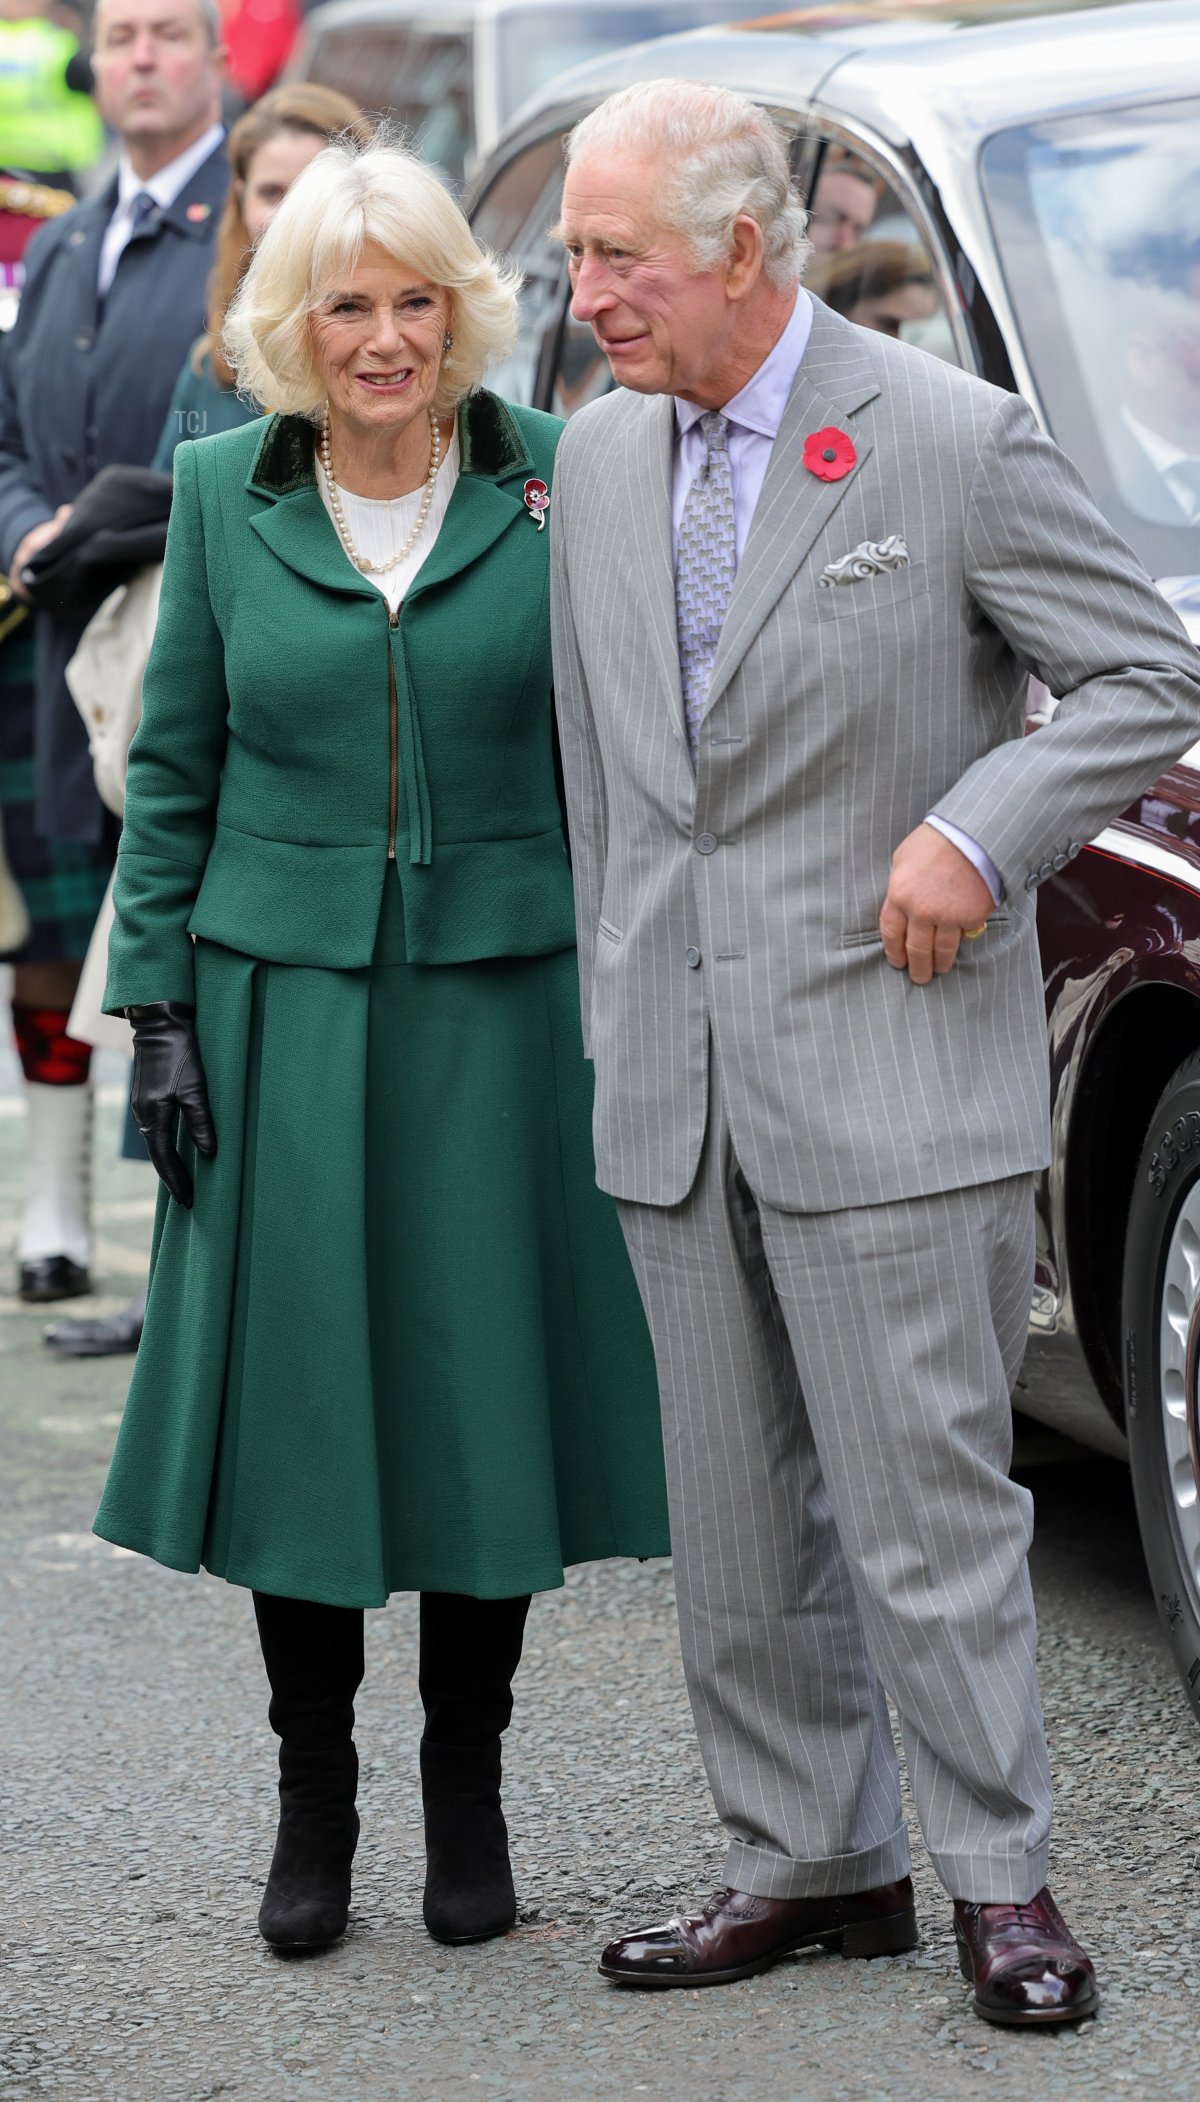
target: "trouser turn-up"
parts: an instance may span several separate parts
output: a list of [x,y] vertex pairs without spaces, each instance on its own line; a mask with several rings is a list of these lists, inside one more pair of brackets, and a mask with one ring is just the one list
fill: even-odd
[[1027,1902],[1045,1882],[1052,1788],[1035,1675],[1035,1620],[1027,1563],[1033,1500],[1011,1480],[1011,1389],[1022,1359],[1033,1272],[1034,1200],[1029,1176],[894,1203],[826,1213],[782,1213],[757,1200],[741,1173],[715,1082],[703,1158],[690,1196],[673,1208],[621,1203],[621,1217],[652,1331],[660,1380],[682,1652],[699,1738],[718,1812],[731,1837],[725,1873],[731,1887],[764,1896],[795,1897],[856,1891],[903,1876],[910,1863],[884,1688],[897,1706],[916,1807],[936,1872],[953,1896],[978,1902]]

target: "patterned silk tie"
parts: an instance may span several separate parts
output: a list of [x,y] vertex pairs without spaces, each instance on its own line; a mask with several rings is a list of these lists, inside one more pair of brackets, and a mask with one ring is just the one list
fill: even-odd
[[705,460],[686,497],[679,533],[676,567],[676,594],[679,655],[687,735],[692,758],[696,760],[700,723],[706,702],[713,662],[736,575],[735,515],[730,462],[727,444],[728,420],[718,412],[708,412],[699,420],[706,447]]

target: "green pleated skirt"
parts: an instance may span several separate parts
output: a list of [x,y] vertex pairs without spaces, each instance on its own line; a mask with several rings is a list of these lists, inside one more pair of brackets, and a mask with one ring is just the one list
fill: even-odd
[[392,1590],[447,1590],[491,1598],[556,1587],[573,1562],[669,1552],[657,1395],[649,1337],[612,1202],[594,1186],[590,1074],[581,1049],[575,952],[430,968],[405,961],[400,884],[388,881],[373,965],[341,972],[265,963],[201,941],[196,944],[197,1026],[219,1141],[212,1163],[182,1142],[197,1188],[190,1213],[159,1195],[146,1325],[95,1531],[178,1570],[208,1570],[244,1586],[346,1606],[380,1606]]

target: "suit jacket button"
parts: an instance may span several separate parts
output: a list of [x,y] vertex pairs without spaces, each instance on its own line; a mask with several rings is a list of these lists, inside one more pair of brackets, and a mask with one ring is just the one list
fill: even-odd
[[689,968],[698,968],[701,962],[701,952],[698,947],[692,946],[685,951],[685,960]]
[[697,851],[703,855],[709,855],[717,850],[718,842],[716,837],[708,832],[700,834],[695,843]]
[[94,339],[93,332],[87,329],[78,331],[73,339],[76,349],[82,352],[87,352],[93,347]]

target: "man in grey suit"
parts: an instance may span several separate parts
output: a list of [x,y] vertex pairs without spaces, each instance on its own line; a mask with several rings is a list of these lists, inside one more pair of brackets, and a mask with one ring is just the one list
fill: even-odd
[[[1048,1087],[1034,892],[1194,739],[1200,726],[1200,663],[1167,609],[1021,400],[833,314],[801,288],[804,220],[773,125],[744,98],[693,83],[657,82],[615,96],[572,134],[562,220],[577,317],[590,322],[623,389],[582,411],[563,436],[554,487],[556,680],[576,882],[585,1031],[595,1070],[599,1182],[616,1197],[654,1336],[661,1383],[683,1657],[707,1770],[729,1841],[724,1892],[701,1913],[621,1938],[600,1965],[622,1984],[684,1987],[738,1978],[808,1944],[868,1955],[915,1943],[909,1859],[884,1688],[899,1709],[916,1807],[935,1868],[953,1900],[960,1958],[981,2016],[1010,2024],[1076,2020],[1097,2007],[1095,1973],[1046,1890],[1050,1795],[1027,1564],[1032,1500],[1009,1479],[1012,1384],[1021,1359],[1033,1275],[1033,1175],[1048,1159]],[[1049,727],[1022,738],[1029,672],[1063,698]]]

